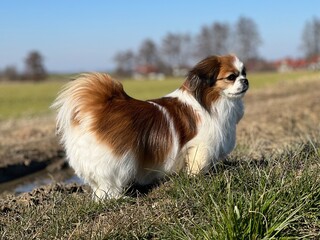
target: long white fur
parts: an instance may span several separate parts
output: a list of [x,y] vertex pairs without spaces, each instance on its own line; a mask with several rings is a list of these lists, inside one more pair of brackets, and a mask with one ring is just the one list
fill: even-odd
[[200,124],[198,127],[198,134],[184,146],[180,153],[181,158],[180,161],[186,161],[188,173],[195,174],[199,173],[199,171],[204,170],[215,162],[229,154],[233,149],[235,145],[236,135],[236,125],[242,117],[244,113],[244,108],[241,99],[236,98],[232,99],[222,96],[211,107],[212,115],[206,110],[191,96],[186,91],[177,90],[167,96],[176,97],[181,101],[188,105],[192,106],[195,112],[200,118]]

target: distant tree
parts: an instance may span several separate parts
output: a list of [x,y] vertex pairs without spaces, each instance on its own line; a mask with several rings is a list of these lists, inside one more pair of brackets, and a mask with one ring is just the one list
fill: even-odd
[[304,52],[306,58],[310,58],[314,56],[319,56],[320,54],[320,19],[314,18],[311,21],[306,23],[303,30],[302,37],[302,48]]
[[189,34],[169,33],[163,38],[162,43],[162,48],[163,58],[166,64],[172,69],[187,66],[190,61],[190,59],[192,55],[190,50],[191,38]]
[[146,39],[145,42],[144,40],[140,46],[138,54],[138,60],[140,64],[145,65],[158,65],[158,64],[160,60],[159,53],[156,44],[150,39]]
[[215,22],[210,26],[203,26],[201,29],[200,33],[197,38],[198,45],[196,49],[196,51],[197,51],[195,55],[201,58],[208,57],[206,56],[213,55],[220,55],[225,54],[229,51],[230,33],[230,28],[228,24],[224,23]]
[[240,17],[237,22],[236,24],[235,31],[235,37],[236,51],[239,56],[243,61],[247,61],[250,59],[258,58],[258,49],[262,42],[258,28],[256,24],[252,19],[244,17]]
[[224,23],[214,23],[212,26],[212,35],[213,33],[212,40],[213,50],[215,53],[216,54],[220,55],[225,54],[229,51],[230,33],[230,28],[228,24]]
[[43,58],[41,54],[40,53],[36,51],[33,51],[29,53],[25,61],[26,69],[25,77],[26,79],[30,79],[36,81],[44,80],[47,76],[47,74],[43,64]]
[[196,56],[200,58],[204,58],[210,55],[213,55],[214,53],[214,49],[213,49],[211,41],[212,41],[212,33],[209,27],[207,26],[203,26],[200,31],[200,32],[196,38],[197,45],[195,49],[196,50],[195,55]]
[[3,77],[8,80],[12,81],[20,79],[19,78],[19,74],[15,66],[9,66],[5,68],[3,72]]
[[135,65],[135,57],[134,53],[130,50],[127,50],[123,52],[119,52],[114,56],[114,60],[116,63],[116,73],[120,75],[127,75],[125,76],[131,75],[134,69]]

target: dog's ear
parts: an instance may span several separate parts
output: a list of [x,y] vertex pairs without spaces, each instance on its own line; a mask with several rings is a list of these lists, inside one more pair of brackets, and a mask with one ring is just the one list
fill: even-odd
[[220,71],[221,63],[219,56],[211,56],[199,62],[194,68],[190,70],[187,76],[186,80],[183,85],[183,88],[187,89],[197,100],[200,104],[204,105],[205,97],[206,93],[215,83],[218,77]]
[[188,77],[190,80],[193,79],[198,79],[200,84],[205,84],[210,87],[212,87],[215,83],[219,73],[221,64],[220,60],[218,56],[210,56],[199,62],[194,68],[189,71]]

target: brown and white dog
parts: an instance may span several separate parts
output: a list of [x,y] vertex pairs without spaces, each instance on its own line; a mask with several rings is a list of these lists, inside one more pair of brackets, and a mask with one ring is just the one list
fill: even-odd
[[134,182],[140,184],[148,184],[166,174],[186,169],[188,173],[193,174],[208,170],[217,160],[223,158],[234,149],[236,137],[236,125],[244,114],[242,99],[249,86],[244,65],[235,55],[211,56],[201,61],[189,72],[183,85],[178,89],[162,98],[146,101],[135,100],[124,92],[122,84],[104,73],[85,74],[67,84],[52,106],[58,110],[57,121],[57,129],[61,136],[70,164],[78,175],[92,187],[95,199],[120,197],[125,187]]

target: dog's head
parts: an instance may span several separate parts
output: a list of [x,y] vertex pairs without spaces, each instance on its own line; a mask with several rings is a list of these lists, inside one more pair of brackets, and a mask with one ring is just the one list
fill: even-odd
[[249,87],[249,83],[246,77],[246,70],[243,63],[234,55],[228,55],[224,56],[210,56],[201,61],[188,73],[187,78],[182,87],[182,89],[189,91],[199,102],[204,107],[208,110],[210,110],[212,103],[222,97],[232,99],[242,98]]

